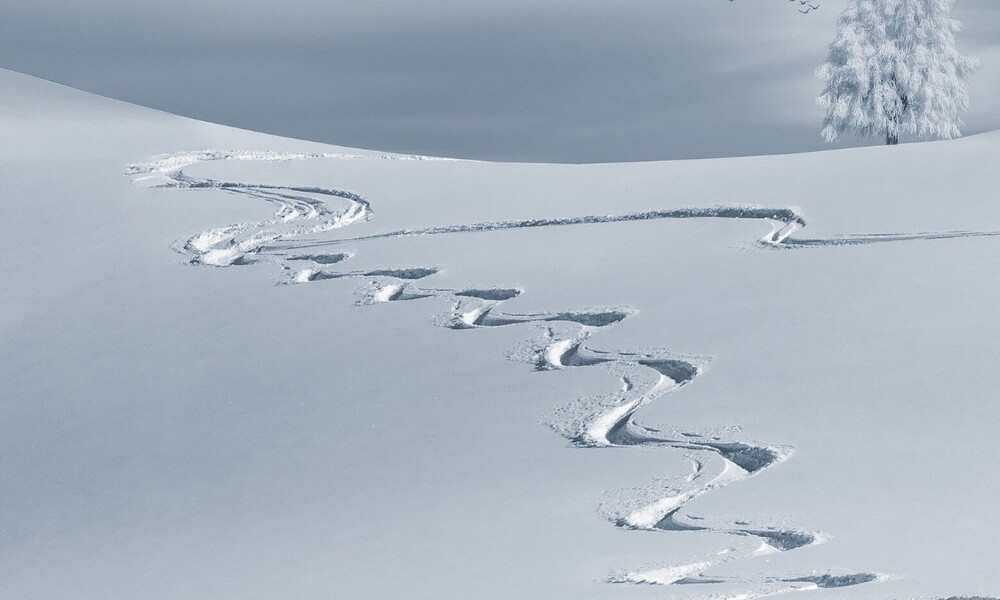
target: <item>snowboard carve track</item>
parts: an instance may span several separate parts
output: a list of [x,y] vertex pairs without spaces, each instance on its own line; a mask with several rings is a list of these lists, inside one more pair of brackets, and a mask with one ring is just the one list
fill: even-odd
[[[1000,231],[973,231],[861,234],[825,239],[800,239],[793,236],[806,222],[796,210],[743,206],[659,210],[613,215],[503,221],[402,230],[348,238],[314,239],[372,217],[372,207],[363,197],[348,191],[316,187],[290,187],[190,178],[182,168],[201,162],[219,160],[279,161],[324,158],[351,160],[436,160],[418,156],[207,151],[164,156],[126,168],[137,185],[185,190],[216,190],[274,204],[278,209],[270,220],[215,228],[178,241],[172,246],[192,264],[226,267],[261,262],[274,262],[286,272],[286,283],[303,283],[348,277],[371,278],[358,304],[373,304],[439,297],[451,301],[452,309],[438,320],[440,325],[459,330],[528,324],[543,330],[542,338],[510,352],[507,357],[527,362],[540,371],[581,367],[603,368],[622,382],[618,393],[581,399],[557,410],[549,425],[577,447],[660,447],[684,451],[692,458],[693,472],[682,482],[660,482],[643,490],[624,492],[602,510],[620,528],[652,531],[724,533],[754,543],[696,562],[621,573],[608,578],[611,583],[694,585],[700,589],[717,584],[735,584],[748,588],[736,597],[754,598],[794,591],[848,587],[885,579],[883,575],[867,572],[776,577],[729,578],[706,575],[715,566],[771,553],[797,550],[827,541],[824,534],[784,528],[755,526],[743,521],[719,525],[685,511],[688,504],[703,494],[759,474],[791,457],[791,448],[737,441],[686,431],[674,434],[636,423],[636,414],[642,407],[695,381],[709,367],[709,359],[679,355],[663,350],[614,351],[593,349],[587,342],[596,332],[632,316],[635,310],[618,307],[522,314],[501,312],[499,306],[524,292],[514,287],[451,289],[420,288],[411,283],[439,272],[437,267],[386,268],[363,271],[333,271],[328,268],[352,257],[352,253],[315,251],[331,245],[402,237],[684,218],[750,219],[771,222],[772,230],[758,242],[764,247],[789,249],[908,241],[1000,236]],[[343,205],[338,211],[330,203]]]

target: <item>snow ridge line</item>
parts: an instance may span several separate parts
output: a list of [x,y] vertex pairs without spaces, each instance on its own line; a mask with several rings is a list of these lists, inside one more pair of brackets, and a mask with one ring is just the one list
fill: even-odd
[[[510,358],[529,361],[538,371],[591,366],[606,369],[622,381],[619,394],[581,399],[557,411],[549,425],[579,448],[657,446],[690,452],[694,470],[683,483],[659,482],[643,490],[627,492],[602,508],[614,525],[629,529],[726,533],[755,543],[754,548],[736,547],[702,561],[617,574],[608,578],[608,582],[670,584],[725,584],[751,586],[751,590],[731,597],[757,598],[791,591],[846,587],[886,578],[878,573],[816,574],[795,577],[720,578],[704,574],[717,565],[764,554],[804,548],[827,540],[821,533],[751,525],[745,522],[716,525],[682,511],[691,501],[708,492],[758,474],[788,459],[792,448],[723,440],[718,436],[687,432],[671,433],[638,424],[634,417],[641,407],[692,382],[708,368],[709,359],[683,356],[666,351],[605,351],[592,349],[586,342],[598,329],[618,323],[635,312],[624,308],[594,309],[529,314],[503,313],[497,305],[522,293],[516,288],[422,289],[408,283],[439,272],[431,267],[337,272],[327,267],[349,259],[350,253],[293,254],[290,250],[386,238],[677,218],[728,218],[769,220],[773,230],[758,242],[765,247],[786,248],[851,245],[914,240],[996,236],[999,232],[958,231],[851,235],[826,239],[799,239],[790,237],[806,223],[796,210],[745,206],[660,210],[614,215],[490,222],[406,230],[303,244],[295,238],[325,233],[373,217],[372,207],[363,197],[347,191],[315,187],[291,187],[190,178],[182,172],[185,166],[212,160],[284,161],[316,158],[410,160],[437,160],[426,157],[226,151],[213,150],[160,156],[149,162],[132,164],[125,170],[139,186],[192,190],[217,190],[275,204],[279,208],[270,220],[218,227],[175,242],[172,248],[188,257],[188,263],[224,267],[262,261],[277,262],[288,275],[283,283],[303,283],[343,277],[375,278],[358,304],[371,304],[433,297],[450,299],[454,306],[439,324],[456,330],[523,324],[544,328],[543,339],[507,353]],[[329,202],[346,203],[343,210],[330,209]]]

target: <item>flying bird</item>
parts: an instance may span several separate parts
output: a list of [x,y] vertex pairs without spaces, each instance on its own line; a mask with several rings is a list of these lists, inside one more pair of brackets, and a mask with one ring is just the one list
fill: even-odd
[[807,14],[813,10],[819,9],[820,5],[818,4],[814,4],[808,0],[788,0],[791,2],[799,2],[800,5],[807,7],[804,9],[799,9],[799,13]]

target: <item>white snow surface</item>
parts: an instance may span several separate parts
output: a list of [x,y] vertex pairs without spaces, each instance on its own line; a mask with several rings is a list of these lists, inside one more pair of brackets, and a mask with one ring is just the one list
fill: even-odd
[[1000,132],[947,142],[735,159],[586,165],[520,164],[433,160],[303,142],[213,125],[109,100],[0,69],[0,168],[5,235],[0,236],[0,492],[0,597],[23,599],[262,599],[755,598],[795,592],[795,597],[885,599],[999,596],[997,474],[1000,304]]

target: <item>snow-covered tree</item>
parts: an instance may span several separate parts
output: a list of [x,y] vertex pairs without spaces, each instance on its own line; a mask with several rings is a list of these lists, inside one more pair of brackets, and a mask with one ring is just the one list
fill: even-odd
[[861,137],[883,138],[887,144],[897,144],[901,133],[927,138],[949,139],[960,136],[961,120],[958,115],[967,109],[969,104],[967,79],[979,68],[979,61],[960,55],[955,44],[955,37],[962,25],[950,16],[955,0],[853,0],[838,20],[839,32],[830,47],[827,62],[816,71],[825,84],[825,88],[817,102],[827,110],[822,134],[829,141],[836,141],[842,133],[852,132]]

